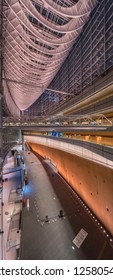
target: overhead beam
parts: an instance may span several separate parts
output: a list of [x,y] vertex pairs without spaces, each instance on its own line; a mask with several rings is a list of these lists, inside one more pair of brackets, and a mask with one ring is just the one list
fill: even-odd
[[63,94],[66,95],[70,95],[75,96],[75,94],[71,93],[58,90],[49,88],[47,88],[46,91],[51,91],[57,93]]

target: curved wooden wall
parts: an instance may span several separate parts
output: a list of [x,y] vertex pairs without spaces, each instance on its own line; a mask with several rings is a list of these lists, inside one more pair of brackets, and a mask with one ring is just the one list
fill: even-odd
[[113,169],[104,166],[88,160],[75,155],[72,155],[66,152],[56,149],[41,145],[32,143],[29,143],[33,151],[37,152],[42,156],[50,159],[57,165],[57,169],[66,180],[76,191],[105,226],[113,236],[113,219],[112,215],[113,211]]

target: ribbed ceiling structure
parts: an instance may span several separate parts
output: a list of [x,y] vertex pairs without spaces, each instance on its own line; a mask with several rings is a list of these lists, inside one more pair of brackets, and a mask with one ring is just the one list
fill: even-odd
[[37,99],[44,91],[48,86],[64,61],[78,35],[81,31],[91,12],[96,4],[96,0],[53,0],[11,0],[4,0],[3,13],[3,39],[4,44],[3,49],[3,57],[4,79],[7,86],[7,103],[12,102],[12,106],[15,104],[19,110],[24,110],[34,103]]

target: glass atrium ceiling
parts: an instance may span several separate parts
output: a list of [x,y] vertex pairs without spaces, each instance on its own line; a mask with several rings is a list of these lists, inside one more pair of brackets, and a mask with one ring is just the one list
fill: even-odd
[[10,107],[14,114],[16,114],[16,107],[20,110],[25,110],[34,103],[49,85],[57,73],[68,54],[76,39],[80,33],[90,14],[96,4],[97,0],[66,0],[68,1],[60,0],[9,0],[4,0],[3,3],[3,51],[4,89],[7,94],[7,104],[10,104]]

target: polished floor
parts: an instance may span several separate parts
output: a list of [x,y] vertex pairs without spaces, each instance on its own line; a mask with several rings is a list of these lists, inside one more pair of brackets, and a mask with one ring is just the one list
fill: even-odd
[[[55,167],[47,160],[40,157],[38,159],[33,153],[25,151],[24,154],[24,160],[27,168],[28,184],[25,185],[24,194],[27,202],[22,211],[22,231],[20,253],[20,259],[37,260],[71,260],[78,259],[76,260],[108,259],[113,259],[113,240],[107,231],[79,197],[58,173]],[[84,231],[86,234],[84,238],[83,234]],[[75,238],[75,243],[73,242]]]

